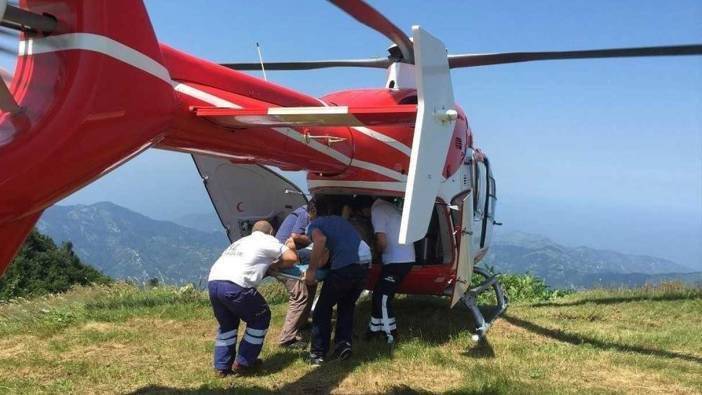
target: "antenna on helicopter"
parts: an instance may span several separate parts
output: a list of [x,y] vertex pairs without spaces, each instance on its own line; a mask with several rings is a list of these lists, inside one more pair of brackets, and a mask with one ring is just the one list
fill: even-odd
[[260,64],[263,75],[264,80],[268,81],[267,78],[265,69],[262,57],[262,53],[261,48],[258,42],[256,42],[256,46]]

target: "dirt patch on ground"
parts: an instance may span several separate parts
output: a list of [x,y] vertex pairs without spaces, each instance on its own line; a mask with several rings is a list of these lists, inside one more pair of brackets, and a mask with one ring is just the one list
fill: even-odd
[[7,358],[13,358],[22,355],[26,354],[30,351],[27,346],[27,336],[11,336],[11,337],[0,338],[0,358],[4,359]]
[[85,331],[95,331],[99,332],[104,333],[114,330],[116,326],[114,323],[96,322],[88,322],[81,327],[80,330]]

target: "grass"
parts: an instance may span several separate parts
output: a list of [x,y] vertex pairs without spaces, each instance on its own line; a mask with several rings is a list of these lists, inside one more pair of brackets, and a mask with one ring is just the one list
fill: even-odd
[[[263,290],[271,304],[274,319],[263,352],[264,370],[255,377],[218,379],[211,372],[211,356],[215,326],[206,293],[189,287],[140,289],[123,284],[109,286],[81,287],[64,294],[28,300],[21,299],[0,305],[0,393],[131,393],[135,394],[262,393],[380,393],[403,394],[444,393],[454,394],[475,393],[702,393],[702,291],[669,284],[662,287],[633,290],[582,292],[543,300],[512,303],[505,316],[496,322],[485,342],[475,345],[470,340],[468,315],[464,308],[448,309],[446,299],[427,297],[403,297],[395,302],[402,338],[392,354],[384,343],[356,341],[351,361],[331,361],[316,370],[303,363],[302,353],[279,349],[275,344],[285,312],[285,292],[274,283]],[[370,310],[368,300],[359,302],[356,333],[361,334]]]

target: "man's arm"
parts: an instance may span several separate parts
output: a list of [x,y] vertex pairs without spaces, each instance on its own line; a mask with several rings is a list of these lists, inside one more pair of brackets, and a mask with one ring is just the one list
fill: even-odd
[[326,237],[320,230],[315,228],[311,233],[311,237],[314,244],[313,245],[309,266],[304,276],[304,280],[307,284],[311,285],[315,283],[315,274],[317,269],[326,265],[328,258],[328,252],[326,246]]
[[371,212],[371,221],[374,229],[375,235],[375,251],[376,256],[380,257],[386,249],[388,245],[387,235],[386,231],[387,227],[387,215],[383,209],[381,205],[373,204]]
[[298,257],[297,252],[295,247],[295,243],[291,237],[286,241],[285,246],[288,248],[284,250],[282,254],[278,259],[271,267],[273,270],[289,268],[293,266],[298,261]]
[[295,241],[296,245],[300,245],[301,247],[305,247],[309,245],[312,242],[308,236],[304,234],[297,233],[293,233],[289,236]]
[[387,237],[385,233],[376,233],[376,250],[378,254],[382,254],[386,249],[388,244]]

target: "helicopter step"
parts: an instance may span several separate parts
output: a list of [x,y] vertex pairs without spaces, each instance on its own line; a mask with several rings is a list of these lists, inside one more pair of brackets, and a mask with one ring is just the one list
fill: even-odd
[[[494,321],[507,309],[508,303],[508,299],[497,278],[497,274],[490,274],[487,270],[473,266],[473,273],[478,275],[485,279],[479,285],[468,290],[461,298],[461,300],[471,313],[475,326],[475,331],[472,337],[473,341],[478,342],[485,336]],[[478,296],[490,288],[493,289],[496,295],[497,305],[494,311],[486,318],[478,307]]]

